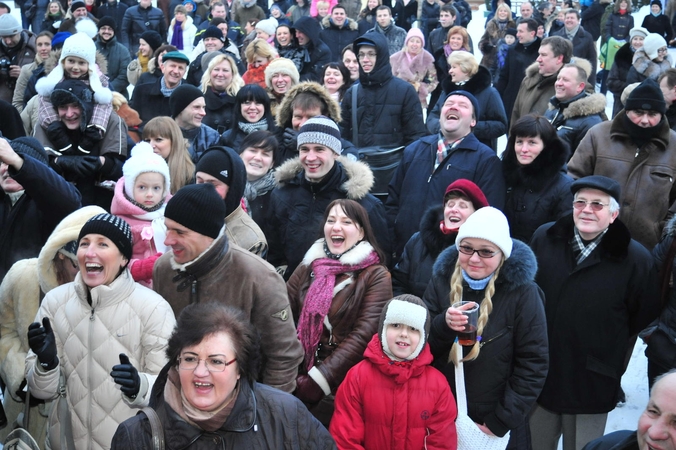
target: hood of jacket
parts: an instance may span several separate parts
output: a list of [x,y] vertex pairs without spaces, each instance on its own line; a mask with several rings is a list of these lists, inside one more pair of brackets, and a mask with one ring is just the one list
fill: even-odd
[[[563,118],[568,119],[578,117],[584,117],[598,114],[602,114],[605,118],[606,96],[600,93],[590,94],[583,91],[581,94],[568,101],[568,104],[563,110]],[[563,104],[565,105],[567,102],[560,102],[556,97],[552,97],[548,109],[552,110],[556,109]]]
[[[359,71],[359,79],[361,84],[365,86],[374,86],[381,85],[390,80],[393,76],[390,63],[389,46],[387,38],[383,34],[373,31],[369,31],[357,40],[363,45],[365,41],[373,43],[376,51],[376,62],[371,73],[365,73],[360,64]],[[355,55],[359,50],[358,46],[354,46]]]
[[435,258],[445,249],[455,244],[455,239],[457,232],[447,235],[443,233],[440,228],[440,223],[443,219],[444,205],[430,208],[424,213],[420,223],[420,237],[428,252]]
[[354,20],[350,18],[346,18],[346,23],[341,27],[339,27],[332,22],[330,14],[323,18],[321,24],[324,29],[331,29],[342,30],[340,29],[358,30],[358,23]]
[[293,114],[292,104],[298,94],[307,92],[315,95],[326,104],[328,110],[326,115],[332,119],[338,124],[342,122],[341,109],[337,101],[332,98],[327,90],[317,82],[301,82],[290,89],[284,96],[282,101],[277,109],[276,118],[277,125],[281,128],[290,128]]
[[[501,269],[496,283],[503,289],[510,291],[518,288],[534,281],[538,266],[536,258],[533,252],[526,244],[513,238],[513,247],[511,255],[504,263]],[[453,245],[442,252],[439,256],[433,267],[433,276],[442,278],[450,281],[458,256],[457,247]]]
[[420,354],[416,358],[411,361],[395,361],[389,358],[383,350],[380,336],[376,333],[367,345],[364,354],[365,359],[369,360],[377,369],[390,378],[392,378],[397,385],[402,385],[412,378],[420,376],[431,363],[433,359],[430,349],[429,344],[426,342]]
[[321,27],[318,21],[311,17],[307,16],[304,16],[294,22],[293,27],[294,29],[299,30],[308,37],[311,43],[313,43],[321,40],[320,37]]
[[226,217],[238,208],[242,197],[243,197],[246,184],[246,170],[243,161],[234,150],[226,146],[212,145],[202,154],[201,158],[209,151],[221,151],[230,159],[230,167],[232,174],[229,178],[228,191],[224,201],[226,208]]
[[46,293],[58,286],[57,278],[53,261],[59,249],[71,241],[77,240],[82,226],[92,217],[98,214],[105,213],[105,210],[97,206],[85,206],[75,211],[64,218],[55,228],[42,248],[38,257],[38,275],[41,291]]
[[448,93],[459,90],[464,90],[471,93],[475,96],[492,85],[492,78],[490,72],[486,67],[479,65],[477,73],[473,76],[463,85],[459,85],[453,82],[450,76],[442,81],[442,86],[444,93],[448,94]]
[[[343,181],[339,189],[346,193],[347,199],[358,200],[365,197],[369,192],[374,182],[374,176],[367,164],[357,161],[353,161],[344,156],[340,156],[336,161],[338,167],[343,173]],[[275,177],[280,187],[292,182],[302,176],[303,168],[300,162],[300,158],[296,157],[287,161],[278,167],[275,171]]]

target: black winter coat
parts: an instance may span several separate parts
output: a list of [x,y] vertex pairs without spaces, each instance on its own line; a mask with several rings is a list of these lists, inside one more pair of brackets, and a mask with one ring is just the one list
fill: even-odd
[[107,74],[109,81],[109,86],[111,90],[121,93],[126,97],[128,96],[127,91],[129,84],[127,77],[127,67],[131,61],[131,56],[127,48],[123,45],[119,43],[116,37],[105,43],[101,39],[98,35],[95,40],[96,47],[98,52],[105,56],[107,63]]
[[427,117],[427,130],[433,134],[438,134],[440,129],[439,121],[441,109],[448,93],[458,90],[464,90],[474,95],[479,105],[479,113],[476,124],[472,131],[480,142],[497,151],[497,139],[508,131],[508,119],[499,94],[491,84],[491,73],[483,66],[479,66],[478,72],[463,85],[456,85],[449,76],[442,83],[442,93],[434,108]]
[[27,155],[23,155],[24,162],[22,168],[17,172],[10,168],[9,175],[26,190],[13,206],[8,194],[0,189],[0,282],[15,262],[24,259],[37,257],[41,249],[56,226],[66,216],[81,207],[81,197],[78,190],[46,165]]
[[642,23],[642,27],[646,28],[650,33],[655,33],[661,36],[669,43],[674,37],[674,33],[669,19],[666,15],[662,14],[656,17],[649,13],[650,14],[646,15]]
[[[590,62],[592,66],[592,71],[588,79],[590,84],[594,86],[596,81],[597,55],[596,46],[596,42],[590,34],[581,26],[580,26],[572,41],[573,47],[573,55],[578,58],[583,58]],[[553,36],[560,36],[567,39],[566,29],[564,28],[555,33],[549,34]]]
[[405,6],[403,0],[395,0],[392,10],[392,15],[395,25],[408,31],[417,19],[418,9],[418,0],[410,0],[408,4]]
[[[143,122],[143,125],[153,118],[160,116],[166,116],[170,110],[169,105],[169,97],[165,97],[161,91],[162,77],[156,79],[153,83],[149,83],[137,85],[134,90],[133,95],[129,103],[130,107],[138,112],[139,116]],[[182,80],[181,85],[186,81]]]
[[588,32],[589,32],[595,41],[601,36],[601,21],[607,5],[609,4],[607,3],[600,4],[600,0],[595,0],[590,7],[581,12],[581,26]]
[[[482,334],[481,349],[477,359],[463,363],[468,405],[468,414],[475,423],[484,423],[495,435],[504,436],[508,430],[515,429],[524,423],[542,388],[548,369],[548,347],[543,293],[534,281],[537,265],[534,255],[527,245],[514,239],[511,257],[504,262],[495,285],[495,292],[492,298],[493,308]],[[457,247],[453,246],[443,251],[434,265],[432,278],[423,299],[429,310],[432,319],[429,342],[434,358],[433,365],[445,375],[455,395],[455,375],[454,364],[448,361],[449,352],[457,334],[446,325],[445,312],[449,306],[450,282],[458,256]],[[481,303],[484,299],[484,290],[474,291],[463,280],[463,300]]]
[[561,171],[569,157],[568,148],[560,139],[556,139],[549,145],[545,147],[539,155],[531,164],[524,166],[517,161],[515,148],[507,148],[502,157],[502,170],[507,188],[504,212],[510,224],[510,233],[512,237],[528,243],[536,229],[546,223],[554,221],[572,212],[573,195],[569,189],[573,179]]
[[[157,413],[163,426],[166,450],[188,449],[197,450],[221,448],[226,449],[244,448],[254,450],[273,449],[335,449],[336,445],[328,432],[309,412],[302,402],[291,395],[263,384],[249,382],[241,378],[239,384],[239,391],[233,409],[224,424],[215,432],[207,432],[188,423],[175,412],[164,399],[164,390],[167,380],[168,368],[175,363],[170,362],[159,375],[154,385],[150,405]],[[138,450],[154,448],[150,424],[145,414],[139,414],[120,424],[113,438],[111,449],[116,450]]]
[[235,97],[225,93],[219,95],[209,88],[204,96],[205,100],[205,108],[206,114],[203,120],[203,124],[207,125],[221,134],[232,127],[232,122],[234,119],[234,107],[236,102]]
[[604,38],[607,41],[611,36],[617,40],[629,40],[629,32],[634,26],[634,19],[632,15],[628,13],[626,14],[621,14],[619,12],[609,15],[605,25]]
[[138,54],[140,36],[146,31],[153,30],[159,33],[163,42],[166,42],[167,36],[167,25],[162,10],[154,7],[143,8],[139,5],[128,8],[123,17],[120,36],[118,36],[121,43],[129,49],[131,54]]
[[440,229],[440,223],[443,219],[444,206],[427,209],[420,222],[420,231],[415,233],[407,242],[400,260],[391,272],[394,296],[409,294],[422,298],[431,278],[433,265],[440,253],[447,248],[455,244],[456,232],[445,236]]
[[615,56],[614,62],[610,70],[607,81],[609,91],[613,93],[614,100],[613,107],[613,118],[623,107],[621,100],[621,94],[627,84],[626,80],[630,69],[631,70],[634,53],[631,47],[630,43],[626,43],[618,50]]
[[527,46],[525,46],[518,42],[509,48],[503,67],[501,68],[496,88],[502,98],[504,109],[508,114],[508,120],[511,116],[512,112],[523,78],[524,80],[526,68],[536,60],[541,42],[541,38],[536,38],[536,40]]
[[581,450],[640,450],[638,444],[636,431],[623,430],[610,433],[589,443]]
[[300,81],[315,81],[319,82],[321,72],[324,65],[332,61],[331,55],[331,51],[327,45],[320,37],[321,28],[318,22],[314,18],[305,16],[293,23],[293,27],[306,35],[311,40],[305,47],[309,58],[304,61],[302,69],[300,73]]
[[320,33],[320,39],[326,44],[330,51],[331,57],[330,61],[334,62],[341,61],[341,53],[343,49],[361,35],[359,31],[357,22],[349,18],[347,18],[343,26],[339,28],[331,21],[330,15],[321,20],[323,28]]
[[360,83],[349,88],[343,98],[342,109],[341,136],[352,140],[353,127],[352,118],[352,89],[358,89],[357,103],[358,142],[352,142],[357,148],[375,145],[408,145],[426,134],[422,113],[422,109],[418,95],[411,84],[393,76],[390,63],[387,39],[379,32],[369,32],[368,36],[376,45],[377,60],[373,69],[368,75],[359,67]]
[[631,238],[628,229],[620,220],[615,220],[609,227],[597,248],[580,264],[576,265],[570,241],[574,233],[574,218],[570,215],[538,228],[530,243],[539,265],[536,281],[545,294],[550,363],[548,376],[538,401],[539,405],[553,412],[565,414],[603,414],[615,408],[629,340],[653,320],[659,314],[659,302],[657,294],[657,281],[652,258],[647,249]]

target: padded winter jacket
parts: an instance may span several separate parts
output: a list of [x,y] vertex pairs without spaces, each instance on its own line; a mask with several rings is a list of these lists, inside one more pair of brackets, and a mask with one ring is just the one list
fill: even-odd
[[153,30],[159,33],[164,43],[167,39],[167,24],[162,10],[151,6],[147,8],[143,8],[139,5],[129,7],[125,12],[122,23],[120,37],[120,43],[124,45],[130,50],[130,54],[137,54],[139,47],[139,40],[141,35],[146,31]]

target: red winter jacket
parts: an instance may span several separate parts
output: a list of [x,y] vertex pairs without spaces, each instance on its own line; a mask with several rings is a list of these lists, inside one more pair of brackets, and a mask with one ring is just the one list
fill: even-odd
[[335,410],[330,426],[330,431],[340,449],[383,449],[400,450],[435,449],[454,450],[458,447],[455,422],[457,414],[456,404],[446,378],[436,369],[431,366],[432,356],[427,343],[419,356],[411,362],[394,362],[383,352],[379,335],[375,334],[364,352],[365,359],[350,370],[337,392],[335,399]]
[[242,77],[246,84],[257,84],[264,89],[266,88],[265,73],[266,66],[270,63],[266,63],[266,64],[258,67],[254,67],[251,65],[249,65],[248,69],[242,76]]

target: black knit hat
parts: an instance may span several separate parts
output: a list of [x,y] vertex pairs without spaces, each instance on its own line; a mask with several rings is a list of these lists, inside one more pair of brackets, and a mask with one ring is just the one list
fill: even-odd
[[84,236],[91,234],[99,234],[104,236],[111,240],[117,247],[121,254],[129,261],[132,255],[132,235],[131,228],[126,221],[117,216],[107,213],[103,213],[95,216],[90,219],[85,223],[80,232],[78,238],[79,243]]
[[226,211],[226,216],[233,212],[240,204],[241,197],[243,196],[246,185],[246,170],[243,162],[240,156],[233,150],[224,146],[212,146],[203,153],[195,167],[195,172],[203,172],[225,183],[229,188],[225,199]]
[[36,139],[32,137],[20,137],[8,142],[12,148],[18,155],[27,155],[39,161],[45,165],[49,164],[48,156],[44,149],[43,145]]
[[619,204],[621,193],[621,187],[618,182],[608,177],[598,175],[594,175],[581,178],[573,182],[570,188],[572,193],[575,194],[580,190],[586,188],[599,190],[606,193],[615,199]]
[[664,115],[666,111],[666,105],[663,94],[657,82],[651,78],[647,78],[630,93],[625,104],[625,111],[636,110],[656,111]]
[[203,235],[216,239],[224,225],[224,221],[226,214],[225,204],[216,191],[214,186],[207,183],[183,186],[167,203],[165,210],[165,218],[172,220],[189,229]]
[[148,30],[141,34],[140,37],[142,39],[150,46],[153,52],[161,46],[163,41],[159,33],[153,30]]
[[84,1],[80,0],[75,0],[71,3],[70,12],[72,13],[76,11],[77,9],[82,8],[86,8],[86,5]]
[[451,96],[457,95],[464,96],[469,99],[473,106],[474,114],[474,118],[478,118],[480,114],[479,105],[477,99],[470,92],[463,90],[455,90],[457,91],[452,91],[445,97],[444,102]]
[[217,26],[211,25],[209,26],[208,26],[203,34],[203,39],[209,37],[216,38],[222,41],[223,42],[225,42],[225,37],[222,32]]
[[105,16],[101,18],[97,24],[97,28],[100,30],[102,27],[107,26],[111,27],[114,31],[116,27],[116,23],[115,21],[112,17],[108,16]]
[[201,90],[194,86],[186,83],[179,86],[171,93],[169,101],[170,115],[174,119],[187,107],[195,100],[204,96]]
[[505,35],[510,35],[516,38],[517,30],[514,28],[508,28],[506,31]]
[[660,0],[652,0],[650,3],[650,8],[652,5],[656,5],[660,7],[660,10],[662,10],[662,4]]

